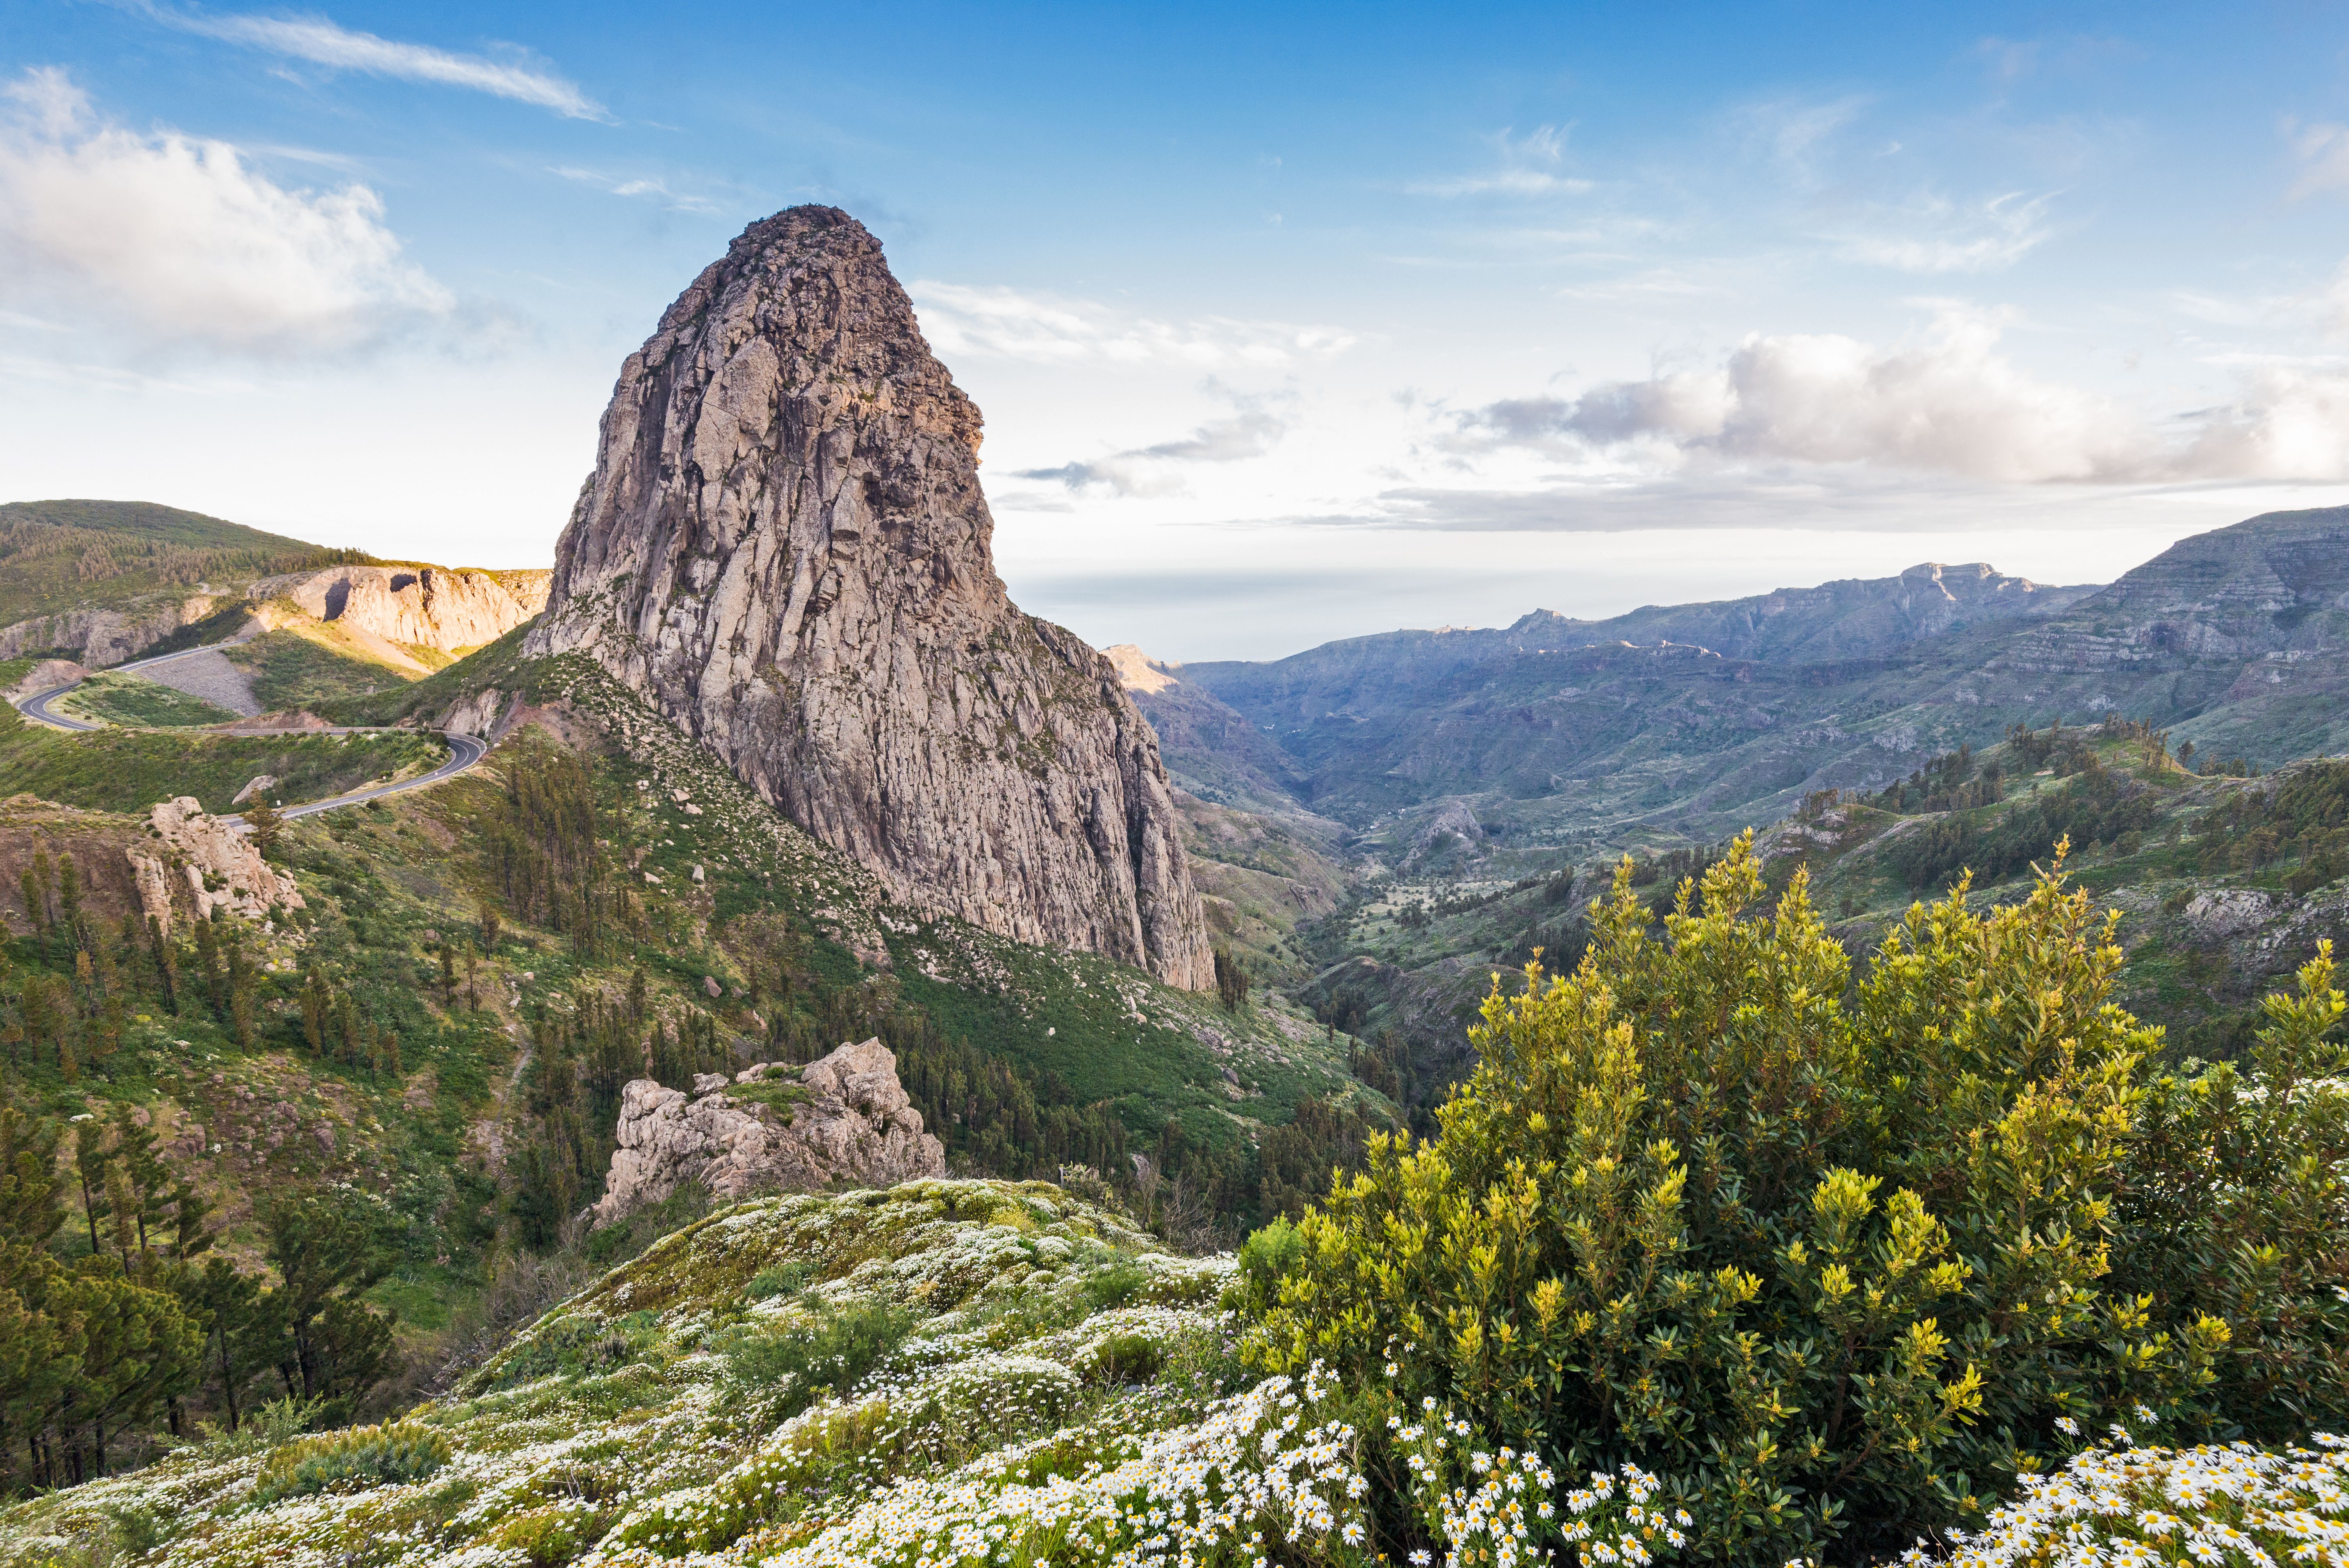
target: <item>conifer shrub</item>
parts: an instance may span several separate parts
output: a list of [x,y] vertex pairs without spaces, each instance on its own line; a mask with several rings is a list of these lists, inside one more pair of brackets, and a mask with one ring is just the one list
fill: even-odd
[[279,1449],[264,1462],[254,1482],[254,1501],[264,1505],[286,1498],[331,1491],[348,1491],[385,1483],[403,1483],[424,1480],[446,1463],[453,1451],[447,1435],[417,1422],[404,1421],[338,1430],[298,1441]]
[[[2158,1068],[2162,1036],[2113,1004],[2117,920],[2064,885],[2060,859],[2023,903],[1978,911],[1960,887],[1889,930],[1859,975],[1812,910],[1801,872],[1772,910],[1748,836],[1679,892],[1658,934],[1624,867],[1592,916],[1592,944],[1571,975],[1526,967],[1522,988],[1495,985],[1473,1035],[1482,1063],[1438,1114],[1435,1137],[1373,1139],[1367,1165],[1293,1226],[1244,1248],[1235,1295],[1262,1305],[1246,1353],[1262,1370],[1299,1372],[1318,1361],[1361,1395],[1374,1500],[1411,1494],[1405,1424],[1438,1407],[1468,1445],[1544,1454],[1568,1476],[1634,1468],[1656,1478],[1691,1561],[1779,1564],[1798,1557],[1863,1562],[1982,1519],[2019,1479],[2062,1467],[2095,1431],[2177,1441],[2295,1437],[2349,1414],[2344,1100],[2330,952],[2303,969],[2298,996],[2272,999],[2253,1068]],[[1373,1508],[1379,1546],[1398,1555],[1432,1542],[1397,1502]]]

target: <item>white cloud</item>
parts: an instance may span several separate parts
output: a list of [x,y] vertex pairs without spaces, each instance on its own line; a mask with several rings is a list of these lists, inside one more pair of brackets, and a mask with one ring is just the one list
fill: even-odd
[[1288,431],[1286,423],[1259,408],[1245,407],[1233,418],[1203,424],[1185,437],[1088,461],[1068,463],[1057,468],[1019,470],[1016,478],[1059,482],[1074,491],[1099,485],[1120,496],[1159,497],[1184,493],[1183,482],[1176,464],[1238,461],[1266,455]]
[[7,86],[0,113],[0,297],[15,304],[56,304],[81,322],[119,325],[150,346],[192,346],[264,356],[329,352],[364,346],[421,319],[447,315],[456,302],[438,283],[405,259],[377,193],[357,182],[329,191],[287,190],[250,167],[238,147],[167,130],[139,132],[99,119],[63,70],[39,67]]
[[1996,315],[1951,307],[1920,340],[1882,348],[1838,335],[1750,336],[1718,366],[1594,387],[1574,398],[1540,397],[1498,401],[1463,418],[1466,445],[1549,447],[1563,455],[1616,454],[1654,472],[1771,464],[1832,465],[1946,472],[1999,483],[2162,483],[2203,479],[2324,480],[2349,477],[2349,374],[2334,367],[2274,364],[2251,367],[2233,401],[2154,424],[2098,394],[2033,377],[1997,351],[2002,322]]
[[1166,322],[1126,314],[1095,303],[1002,287],[977,287],[924,280],[909,284],[925,333],[940,353],[988,355],[1048,365],[1101,362],[1132,365],[1178,365],[1207,369],[1238,366],[1276,367],[1338,354],[1356,342],[1354,335],[1336,327],[1206,317],[1186,322]]
[[1498,153],[1498,168],[1487,171],[1409,184],[1403,188],[1411,194],[1447,198],[1476,195],[1530,196],[1583,193],[1594,188],[1591,181],[1561,176],[1554,171],[1563,161],[1566,135],[1559,128],[1544,124],[1521,138],[1506,128],[1491,138]]
[[1966,208],[1939,197],[1926,197],[1902,209],[1887,211],[1874,230],[1839,236],[1846,257],[1861,263],[1926,273],[1985,272],[2011,265],[2042,242],[2049,232],[2044,220],[2051,197],[2011,192]]
[[605,119],[605,111],[574,84],[535,65],[519,53],[508,60],[451,52],[347,29],[322,16],[213,15],[150,6],[149,15],[172,27],[329,68],[461,88],[553,110],[571,119]]

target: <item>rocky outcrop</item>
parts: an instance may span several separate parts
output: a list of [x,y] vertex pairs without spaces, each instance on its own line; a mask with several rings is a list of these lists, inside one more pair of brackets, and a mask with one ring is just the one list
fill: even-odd
[[172,872],[183,878],[198,920],[209,919],[216,906],[254,920],[266,920],[278,906],[297,910],[305,906],[293,877],[270,866],[251,841],[239,833],[228,819],[208,815],[195,798],[182,797],[153,806],[150,819],[167,852],[162,857],[134,847],[127,850],[144,913],[155,916],[167,932],[173,918]]
[[93,668],[108,666],[135,657],[178,631],[212,614],[222,602],[210,594],[196,594],[182,598],[159,598],[125,608],[84,608],[28,619],[0,628],[0,658],[14,658],[34,650],[72,650],[82,663]]
[[748,1084],[789,1084],[794,1070],[781,1064],[757,1064],[730,1080],[717,1073],[698,1077],[691,1095],[643,1078],[625,1086],[614,1153],[603,1197],[587,1213],[600,1226],[698,1181],[719,1201],[731,1202],[760,1191],[815,1189],[841,1180],[876,1187],[946,1172],[943,1145],[927,1132],[895,1075],[894,1056],[876,1038],[846,1046],[797,1071],[797,1085],[806,1092],[780,1106],[727,1092]]
[[426,566],[410,569],[352,565],[266,580],[253,590],[256,598],[287,598],[316,618],[398,645],[451,652],[485,645],[529,621],[545,608],[551,573],[540,571],[490,572]]
[[796,823],[868,866],[899,903],[1027,941],[1101,952],[1194,989],[1212,984],[1212,953],[1156,742],[1107,659],[1065,630],[1019,613],[991,568],[991,519],[977,477],[980,414],[931,353],[874,236],[840,211],[805,206],[753,224],[666,313],[655,335],[626,362],[602,426],[598,463],[561,539],[548,612],[525,645],[533,655],[587,653],[714,752]]

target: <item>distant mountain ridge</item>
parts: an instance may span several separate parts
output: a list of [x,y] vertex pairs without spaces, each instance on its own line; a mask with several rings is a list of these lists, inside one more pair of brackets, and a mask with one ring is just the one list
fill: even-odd
[[1899,574],[1583,621],[1537,610],[1502,630],[1400,632],[1328,644],[1282,660],[1151,666],[1178,684],[1133,696],[1156,726],[1173,775],[1217,799],[1317,812],[1361,828],[1460,801],[1494,838],[1560,844],[1648,830],[1707,837],[1775,819],[1809,789],[1876,788],[1943,750],[1995,739],[2010,724],[2087,719],[2117,709],[2219,749],[2272,762],[2349,746],[2349,509],[2271,513],[2182,542],[2106,587],[2046,587],[1982,564],[1916,566]]

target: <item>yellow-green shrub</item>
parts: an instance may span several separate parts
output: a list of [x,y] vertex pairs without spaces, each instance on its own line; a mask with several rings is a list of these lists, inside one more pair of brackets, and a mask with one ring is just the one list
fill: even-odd
[[[1293,1371],[1317,1358],[1389,1400],[1456,1406],[1482,1434],[1550,1456],[1568,1474],[1633,1464],[1655,1474],[1695,1520],[1689,1552],[1706,1560],[1778,1563],[1798,1555],[1868,1556],[1981,1513],[2001,1490],[2077,1450],[2080,1430],[2244,1425],[2224,1363],[2240,1297],[2186,1264],[2157,1290],[2147,1257],[2192,1239],[2132,1225],[2143,1212],[2177,1232],[2215,1178],[2193,1156],[2149,1147],[2139,1124],[2161,1093],[2147,1065],[2161,1038],[2109,1001],[2120,958],[2111,917],[2049,875],[2023,903],[1978,913],[1959,892],[1890,931],[1859,977],[1810,909],[1802,874],[1772,912],[1747,840],[1693,886],[1683,884],[1659,941],[1623,868],[1578,972],[1494,990],[1473,1037],[1483,1059],[1425,1143],[1379,1140],[1364,1170],[1257,1259],[1242,1292],[1276,1295],[1250,1344],[1259,1365]],[[2338,1359],[2341,1255],[2321,1240],[2278,1238],[2257,1190],[2235,1202],[2221,1255],[2252,1245],[2257,1275],[2290,1292],[2291,1357]],[[2327,962],[2307,976],[2289,1056],[2314,1061],[2308,1026],[2339,1011]],[[2294,1213],[2339,1205],[2338,1177],[2283,1159],[2307,1185]],[[1410,1520],[1386,1520],[1392,1548],[1415,1543]],[[2344,1405],[2337,1379],[2304,1414]],[[2297,1389],[2323,1385],[2323,1368],[2301,1365]]]
[[255,1500],[264,1504],[292,1496],[331,1491],[350,1491],[388,1482],[407,1482],[421,1480],[435,1471],[451,1457],[451,1444],[445,1434],[418,1422],[405,1421],[335,1431],[287,1444],[267,1458],[255,1480]]

